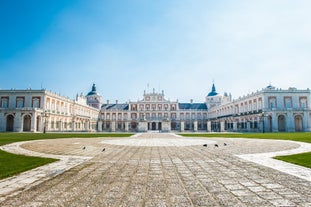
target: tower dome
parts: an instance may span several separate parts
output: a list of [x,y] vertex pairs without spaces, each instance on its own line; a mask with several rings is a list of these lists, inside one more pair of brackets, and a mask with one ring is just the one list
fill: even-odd
[[86,95],[88,96],[95,95],[99,95],[96,91],[96,87],[95,82],[92,86],[92,90]]
[[212,90],[209,94],[208,92],[208,96],[214,96],[218,95],[218,92],[217,94],[216,89],[214,84],[214,82],[212,86]]
[[103,102],[102,96],[98,93],[97,94],[95,82],[92,86],[92,90],[86,95],[87,103],[89,105],[95,108],[96,108],[100,109]]

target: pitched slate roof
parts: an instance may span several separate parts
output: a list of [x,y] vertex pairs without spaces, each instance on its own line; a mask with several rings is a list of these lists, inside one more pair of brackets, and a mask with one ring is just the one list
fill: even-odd
[[102,109],[109,110],[128,110],[129,108],[129,104],[103,104],[102,107]]
[[205,103],[179,103],[179,109],[184,109],[199,110],[207,110],[207,107]]

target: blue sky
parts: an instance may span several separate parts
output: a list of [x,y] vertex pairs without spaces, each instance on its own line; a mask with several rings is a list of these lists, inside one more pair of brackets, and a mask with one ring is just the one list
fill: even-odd
[[98,91],[102,94],[104,99],[125,101],[140,99],[147,85],[159,91],[164,90],[167,98],[186,102],[192,99],[197,102],[202,102],[210,90],[214,79],[218,93],[229,92],[236,98],[271,84],[280,88],[296,87],[303,89],[311,87],[311,11],[311,0],[262,0],[258,1],[238,0],[234,1],[228,0],[213,1],[209,0],[119,0],[112,1],[106,0],[73,1],[53,0],[43,1],[39,0],[2,0],[0,8],[0,26],[1,30],[0,47],[0,89],[22,89],[29,88],[38,89],[42,87],[72,98],[78,93],[87,93],[91,88],[92,82],[96,83]]

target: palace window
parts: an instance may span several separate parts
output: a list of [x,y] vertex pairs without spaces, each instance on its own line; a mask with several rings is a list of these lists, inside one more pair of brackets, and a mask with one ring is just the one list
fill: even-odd
[[292,101],[291,97],[286,97],[284,98],[285,108],[292,108]]
[[173,104],[171,110],[173,110],[174,112],[175,108],[175,104],[174,106]]
[[1,108],[8,108],[9,98],[7,97],[2,97],[1,100]]
[[276,105],[276,98],[274,97],[269,97],[268,100],[270,110],[271,109],[278,107]]
[[300,97],[299,100],[299,104],[301,108],[306,108],[307,106],[307,98],[305,97]]
[[40,98],[38,97],[33,97],[32,100],[32,107],[35,108],[39,108],[40,106]]
[[24,97],[17,97],[16,102],[16,107],[19,108],[23,108],[24,106]]
[[162,105],[159,104],[158,107],[159,110],[162,110]]

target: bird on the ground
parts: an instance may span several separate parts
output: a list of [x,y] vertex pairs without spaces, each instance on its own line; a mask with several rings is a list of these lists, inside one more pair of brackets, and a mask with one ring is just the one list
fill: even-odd
[[85,150],[86,148],[84,145],[82,149]]
[[204,147],[207,147],[207,144],[203,144]]
[[102,151],[103,153],[105,150],[105,148],[103,148]]
[[219,147],[218,144],[214,144],[215,147]]
[[227,146],[226,142],[225,144],[224,142],[224,146]]

